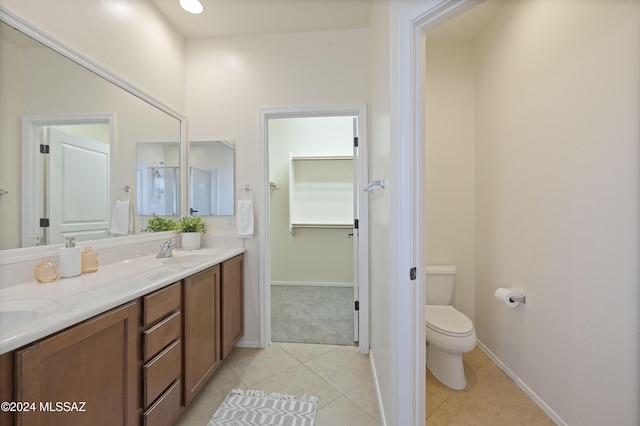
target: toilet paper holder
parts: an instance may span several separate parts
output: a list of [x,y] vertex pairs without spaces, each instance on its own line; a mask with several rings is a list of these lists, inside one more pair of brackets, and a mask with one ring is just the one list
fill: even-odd
[[526,304],[526,297],[523,293],[523,295],[515,296],[515,295],[510,297],[509,300],[512,302],[516,302],[516,301],[524,304],[525,302]]

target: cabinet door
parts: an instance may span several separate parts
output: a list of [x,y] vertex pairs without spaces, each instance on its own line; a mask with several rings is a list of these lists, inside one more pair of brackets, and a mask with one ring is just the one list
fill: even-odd
[[[14,352],[11,352],[0,355],[0,402],[13,401],[17,401],[14,397]],[[14,425],[14,417],[13,412],[0,410],[0,425]]]
[[221,297],[221,340],[222,360],[226,357],[244,333],[244,306],[243,283],[243,256],[242,254],[226,261],[222,264]]
[[221,358],[219,336],[220,312],[219,308],[220,286],[220,269],[217,265],[185,279],[183,286],[183,308],[184,328],[183,332],[184,346],[184,365],[185,407],[203,386],[220,364]]
[[136,425],[139,420],[139,374],[138,363],[139,353],[138,336],[139,306],[138,302],[132,302],[79,324],[22,350],[16,351],[16,400],[37,403],[35,411],[17,413],[17,425]]

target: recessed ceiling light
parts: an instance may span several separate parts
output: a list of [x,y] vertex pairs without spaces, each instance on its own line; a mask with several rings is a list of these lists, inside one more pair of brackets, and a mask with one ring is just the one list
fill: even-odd
[[180,0],[180,4],[183,9],[190,13],[197,14],[199,14],[203,12],[204,8],[202,4],[199,0]]

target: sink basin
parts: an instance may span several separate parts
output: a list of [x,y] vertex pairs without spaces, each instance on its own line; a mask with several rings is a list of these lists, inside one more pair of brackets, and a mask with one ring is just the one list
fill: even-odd
[[18,330],[27,326],[40,316],[42,313],[60,306],[58,301],[51,299],[12,299],[0,301],[0,336],[10,332]]
[[164,265],[168,269],[174,271],[182,270],[187,269],[194,268],[203,264],[210,260],[211,260],[211,256],[206,254],[198,253],[192,254],[182,254],[180,255],[162,259],[159,259],[160,263]]

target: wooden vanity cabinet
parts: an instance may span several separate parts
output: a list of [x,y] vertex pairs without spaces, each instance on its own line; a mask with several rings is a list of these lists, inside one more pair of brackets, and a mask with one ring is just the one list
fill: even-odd
[[244,255],[240,254],[222,263],[221,278],[221,342],[221,358],[224,360],[244,334],[244,306],[243,275],[244,267],[243,263]]
[[17,426],[48,424],[64,426],[109,424],[114,425],[137,425],[139,421],[139,368],[139,301],[133,301],[81,323],[15,352],[15,401],[26,401],[38,404],[34,411],[15,413]]
[[[0,356],[0,401],[25,401],[38,403],[36,410],[27,412],[0,412],[0,425],[124,425],[164,426],[172,424],[210,378],[244,333],[243,253],[217,265],[52,335],[28,346]],[[60,411],[56,403],[76,404]]]
[[146,426],[163,426],[172,424],[180,414],[181,408],[182,340],[181,283],[178,282],[147,295],[142,298],[143,313],[142,318],[142,391],[142,424]]
[[206,383],[221,363],[220,338],[220,264],[188,277],[183,280],[183,314],[184,364],[183,368],[184,386],[184,402],[186,407],[189,403]]
[[[11,352],[0,355],[0,402],[11,401],[15,401],[14,394],[14,357],[12,352]],[[14,425],[14,417],[13,412],[0,410],[0,425]]]

